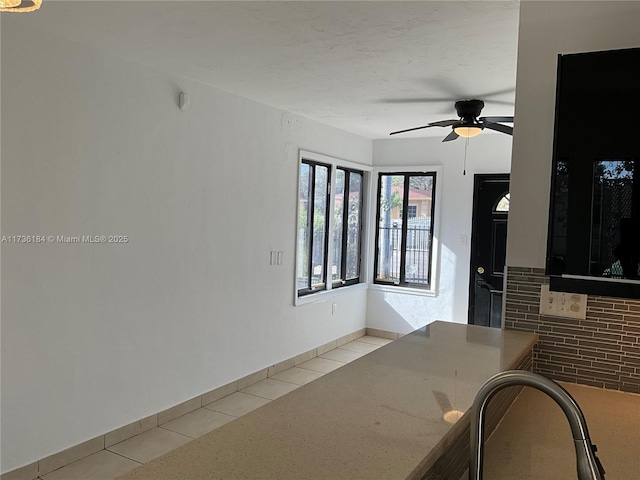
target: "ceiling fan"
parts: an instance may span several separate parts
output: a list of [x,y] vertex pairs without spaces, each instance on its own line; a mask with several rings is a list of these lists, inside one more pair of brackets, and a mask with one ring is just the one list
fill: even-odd
[[443,120],[430,123],[426,125],[393,132],[389,135],[393,135],[431,127],[452,127],[452,132],[443,139],[443,142],[454,140],[460,137],[473,137],[481,133],[484,128],[493,130],[510,135],[512,135],[513,127],[503,125],[499,122],[513,123],[514,117],[510,116],[479,117],[484,104],[482,100],[471,99],[473,100],[460,100],[455,102],[455,109],[460,119]]

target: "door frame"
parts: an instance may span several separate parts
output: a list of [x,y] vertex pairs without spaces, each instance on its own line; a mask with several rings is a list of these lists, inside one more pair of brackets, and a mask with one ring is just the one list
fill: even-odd
[[[479,196],[479,187],[481,183],[487,180],[506,181],[510,183],[510,173],[493,173],[489,174],[474,174],[473,200],[472,213],[472,226],[470,248],[469,279],[468,315],[467,324],[473,324],[475,300],[475,274],[476,252],[476,238],[477,232],[476,217],[478,208]],[[502,322],[504,325],[504,311],[502,317]],[[503,300],[504,302],[504,293]]]

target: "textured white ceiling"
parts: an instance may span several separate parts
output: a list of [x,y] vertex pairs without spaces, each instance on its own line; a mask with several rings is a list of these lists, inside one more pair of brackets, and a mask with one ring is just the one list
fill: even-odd
[[[14,20],[120,56],[167,71],[177,73],[243,96],[370,138],[385,138],[392,131],[455,117],[454,100],[478,97],[486,102],[482,115],[513,115],[519,2],[461,1],[360,2],[332,1],[291,2],[141,1],[72,2],[44,0],[41,10],[34,14],[23,14]],[[411,135],[447,135],[447,130],[433,127]]]

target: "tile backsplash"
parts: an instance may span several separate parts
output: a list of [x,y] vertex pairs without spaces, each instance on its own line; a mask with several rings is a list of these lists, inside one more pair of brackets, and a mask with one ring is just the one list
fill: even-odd
[[583,384],[624,391],[640,393],[640,300],[588,295],[585,320],[541,315],[539,308],[541,285],[549,283],[549,279],[544,273],[544,269],[510,266],[507,269],[507,284],[505,298],[505,328],[538,333],[539,342],[534,351],[534,371],[557,380]]

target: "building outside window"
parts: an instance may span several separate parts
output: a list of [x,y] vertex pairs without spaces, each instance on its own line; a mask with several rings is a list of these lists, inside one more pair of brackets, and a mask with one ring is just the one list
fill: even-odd
[[299,188],[298,241],[297,262],[297,287],[299,294],[311,293],[315,290],[323,288],[326,284],[326,254],[328,239],[326,234],[328,221],[330,166],[310,161],[303,160],[300,167]]
[[297,297],[354,284],[360,282],[362,240],[362,215],[364,176],[363,172],[343,166],[320,162],[302,157],[300,167],[298,209],[298,224],[296,269],[297,285]]
[[431,289],[432,276],[433,234],[436,172],[404,172],[402,173],[380,173],[378,177],[377,193],[376,236],[375,248],[374,283],[380,284]]
[[347,285],[359,282],[360,272],[360,255],[361,243],[363,175],[361,172],[338,167],[336,173],[336,179],[334,201],[333,244],[332,279],[335,286]]

